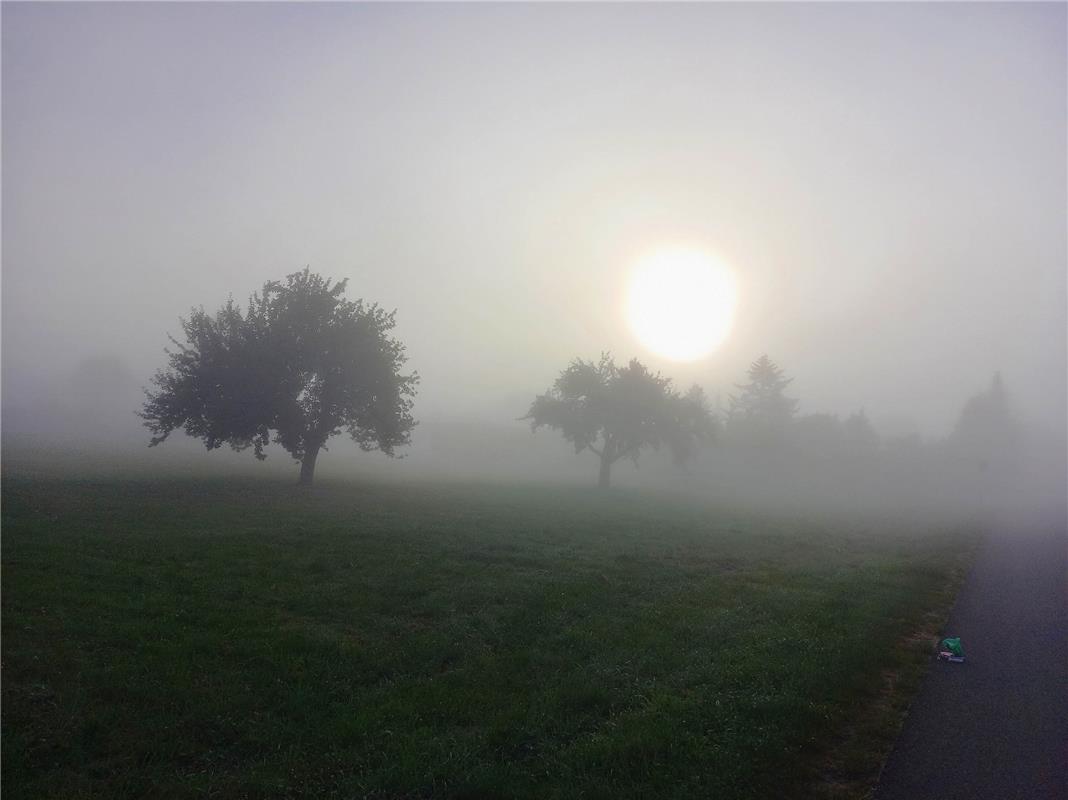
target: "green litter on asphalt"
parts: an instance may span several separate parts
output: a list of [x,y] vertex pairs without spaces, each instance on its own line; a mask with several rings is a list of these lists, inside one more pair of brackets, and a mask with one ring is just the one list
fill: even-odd
[[955,656],[962,657],[964,656],[960,638],[944,638],[941,643],[941,648]]

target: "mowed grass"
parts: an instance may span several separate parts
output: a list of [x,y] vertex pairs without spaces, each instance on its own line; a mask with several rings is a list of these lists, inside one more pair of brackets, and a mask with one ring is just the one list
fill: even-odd
[[147,797],[808,797],[835,740],[884,692],[884,671],[902,660],[902,638],[940,605],[973,537],[957,529],[763,518],[664,495],[543,487],[324,484],[307,491],[279,482],[8,480],[3,484],[3,793],[10,798]]

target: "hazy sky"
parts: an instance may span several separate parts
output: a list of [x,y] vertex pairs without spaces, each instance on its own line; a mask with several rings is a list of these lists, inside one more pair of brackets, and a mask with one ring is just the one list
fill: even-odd
[[[350,281],[350,294],[398,308],[398,333],[423,379],[416,415],[470,413],[513,418],[573,356],[636,355],[678,379],[725,391],[763,351],[787,368],[805,412],[866,410],[875,419],[912,418],[926,434],[945,432],[963,402],[1000,368],[1021,412],[1048,426],[1064,426],[1066,346],[1066,5],[1062,4],[738,4],[675,5],[5,4],[2,8],[3,393],[5,402],[31,402],[49,380],[96,356],[118,356],[140,381],[162,364],[166,334],[192,305],[214,306],[304,266]],[[640,251],[682,240],[717,251],[737,272],[741,298],[733,332],[719,350],[696,364],[672,364],[642,350],[621,315],[627,270]]]

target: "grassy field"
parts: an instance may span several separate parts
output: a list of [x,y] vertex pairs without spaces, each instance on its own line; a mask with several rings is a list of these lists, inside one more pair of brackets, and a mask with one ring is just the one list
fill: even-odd
[[543,487],[325,484],[303,492],[286,483],[241,480],[87,481],[5,479],[3,487],[3,793],[9,798],[148,797],[803,797],[870,780],[908,697],[887,691],[887,675],[915,683],[926,648],[902,643],[945,608],[974,537],[960,528],[764,518],[661,495]]

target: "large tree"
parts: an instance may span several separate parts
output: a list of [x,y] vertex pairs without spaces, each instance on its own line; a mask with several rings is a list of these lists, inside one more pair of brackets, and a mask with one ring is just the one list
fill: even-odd
[[186,341],[170,337],[176,349],[168,349],[169,367],[157,372],[140,415],[153,435],[149,446],[161,444],[177,428],[203,441],[209,450],[228,443],[235,451],[252,447],[258,460],[265,458],[264,449],[272,438],[301,463],[300,483],[311,484],[318,455],[331,437],[345,431],[364,450],[378,449],[392,456],[396,447],[408,444],[415,422],[410,412],[418,375],[400,373],[406,359],[403,345],[389,334],[394,327],[394,313],[344,297],[347,281],[332,281],[306,269],[269,283],[251,297],[246,312],[230,299],[214,316],[198,308],[180,322]]
[[782,370],[766,355],[762,355],[759,359],[751,364],[748,370],[749,383],[735,385],[741,392],[737,395],[730,395],[729,426],[745,438],[761,443],[781,441],[797,410],[798,400],[785,396],[785,389],[792,382],[793,378],[786,378]]
[[636,359],[619,368],[605,353],[598,362],[575,360],[559,376],[550,390],[536,397],[524,419],[531,421],[532,431],[543,426],[558,430],[574,446],[576,454],[589,449],[600,461],[599,483],[603,488],[609,485],[612,464],[624,458],[636,460],[643,449],[657,449],[665,443],[679,463],[692,456],[696,442],[714,433],[714,422],[700,387],[694,386],[685,396],[673,390],[670,379],[652,373]]

